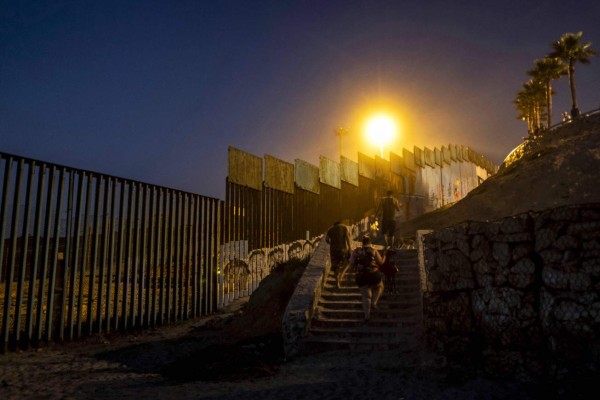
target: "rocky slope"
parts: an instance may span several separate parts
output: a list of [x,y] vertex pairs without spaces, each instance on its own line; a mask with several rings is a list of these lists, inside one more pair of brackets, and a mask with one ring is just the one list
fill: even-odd
[[532,140],[527,140],[505,160],[498,173],[491,177],[460,201],[402,224],[400,234],[405,238],[414,236],[417,229],[437,229],[454,225],[466,221],[491,221],[531,211],[540,211],[565,205],[595,203],[600,202],[600,112],[593,115],[584,116],[551,131],[544,132],[542,136]]

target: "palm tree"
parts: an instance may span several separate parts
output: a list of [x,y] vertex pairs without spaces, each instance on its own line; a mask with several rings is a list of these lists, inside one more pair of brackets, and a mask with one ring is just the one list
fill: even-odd
[[566,33],[562,35],[560,39],[552,44],[554,51],[549,54],[549,57],[556,57],[561,59],[568,67],[568,73],[572,102],[572,106],[571,113],[572,117],[577,117],[579,113],[576,96],[576,92],[574,76],[575,70],[575,63],[589,64],[590,62],[589,58],[595,55],[596,51],[591,48],[591,43],[580,43],[582,32],[575,33]]
[[516,98],[513,102],[519,112],[518,118],[524,120],[527,124],[529,133],[533,134],[541,129],[542,110],[545,105],[545,88],[539,81],[531,80],[523,84],[522,90],[518,92]]
[[533,132],[533,120],[531,112],[531,108],[528,100],[523,92],[518,92],[516,100],[512,101],[519,113],[516,119],[523,120],[527,125],[527,129],[528,133]]
[[554,92],[551,86],[551,81],[559,78],[567,73],[566,67],[559,58],[554,58],[546,57],[546,58],[535,60],[535,68],[526,73],[534,79],[544,85],[545,89],[545,101],[547,108],[547,125],[549,128],[552,124],[552,96]]

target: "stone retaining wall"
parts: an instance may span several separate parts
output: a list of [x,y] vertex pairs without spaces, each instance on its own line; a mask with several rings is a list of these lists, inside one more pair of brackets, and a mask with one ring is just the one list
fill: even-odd
[[470,222],[427,234],[423,238],[424,267],[422,271],[423,309],[428,342],[450,358],[475,357],[496,372],[515,373],[525,378],[541,374],[556,373],[567,366],[599,369],[600,354],[600,204],[564,207],[537,213],[528,213],[489,223]]
[[323,235],[294,291],[283,316],[282,327],[283,342],[285,357],[288,358],[294,356],[298,351],[298,341],[307,334],[310,327],[310,322],[324,286],[326,278],[329,273],[330,268],[329,245],[325,240],[325,236]]

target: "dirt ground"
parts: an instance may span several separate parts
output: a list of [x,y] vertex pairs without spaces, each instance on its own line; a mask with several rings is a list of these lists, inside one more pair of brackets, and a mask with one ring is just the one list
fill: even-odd
[[540,388],[511,380],[486,377],[475,367],[449,366],[444,359],[429,353],[404,354],[397,351],[344,351],[309,354],[285,360],[282,352],[281,325],[282,315],[304,266],[297,264],[282,267],[272,273],[249,298],[240,298],[216,314],[137,332],[109,335],[98,335],[70,343],[54,343],[42,349],[0,355],[0,398],[4,400],[15,399],[236,399],[285,399],[289,400],[318,399],[402,399],[421,400],[538,398]]

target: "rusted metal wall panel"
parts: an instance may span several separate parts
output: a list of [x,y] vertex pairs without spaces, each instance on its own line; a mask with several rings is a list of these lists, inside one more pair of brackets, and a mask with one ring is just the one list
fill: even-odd
[[[323,182],[321,185],[321,192],[319,196],[319,202],[316,210],[315,211],[319,216],[317,228],[319,232],[323,232],[336,221],[340,220],[346,216],[342,215],[341,205],[340,207],[341,199],[341,190]],[[340,186],[341,188],[341,181]]]
[[469,147],[467,146],[463,146],[462,150],[463,156],[463,160],[466,162],[470,162],[469,153]]
[[262,190],[262,159],[249,153],[243,151],[230,146],[228,149],[228,181],[242,186],[246,186],[258,190]]
[[479,153],[478,153],[474,150],[472,150],[472,158],[471,163],[472,161],[475,165],[479,166],[480,162],[480,157]]
[[423,150],[416,146],[414,146],[414,158],[415,164],[416,166],[421,168],[425,166],[424,154]]
[[444,165],[443,164],[443,159],[442,161],[443,155],[443,154],[441,150],[436,147],[435,149],[434,147],[434,155],[435,165],[440,166]]
[[[390,152],[390,160],[392,171],[391,186],[396,192],[405,194],[414,193],[416,189],[416,171],[405,166],[405,159]],[[415,166],[416,170],[420,169]],[[410,158],[409,154],[406,155]]]
[[323,156],[320,156],[320,181],[325,184],[333,187],[341,190],[341,183],[340,164],[333,161]]
[[468,157],[466,153],[465,146],[463,145],[459,145],[458,147],[458,151],[459,161],[463,162],[468,161]]
[[494,163],[486,157],[484,157],[485,160],[484,165],[483,167],[487,170],[489,174],[494,174],[495,172],[496,167]]
[[358,152],[358,167],[359,175],[371,179],[375,179],[376,174],[375,173],[375,162],[374,158],[369,157],[365,154]]
[[476,165],[470,162],[467,162],[462,165],[461,169],[461,173],[463,184],[463,191],[465,195],[476,187],[478,186],[478,182],[477,169]]
[[[459,191],[460,189],[461,198],[465,197],[468,192],[468,168],[466,168],[467,163],[462,162],[458,162],[460,163],[457,163],[459,175],[460,177],[460,186]],[[460,145],[459,148],[460,150]]]
[[472,149],[468,147],[466,147],[468,159],[469,162],[476,164],[477,161],[476,156],[476,152]]
[[[294,220],[294,234],[296,238],[304,238],[307,236],[306,232],[308,231],[308,236],[313,237],[320,233],[318,229],[319,227],[319,217],[316,212],[319,202],[319,194],[299,187],[297,187],[294,196],[293,204]],[[320,182],[316,183],[320,186]]]
[[395,193],[399,194],[403,194],[408,193],[408,180],[406,175],[400,175],[392,173],[390,175],[390,189],[394,190]]
[[412,171],[416,171],[415,159],[414,154],[410,151],[404,148],[402,150],[403,154],[402,155],[404,161],[404,165],[409,169]]
[[460,200],[463,196],[462,187],[461,182],[462,178],[460,166],[460,163],[456,162],[452,162],[449,166],[444,169],[448,172],[449,180],[451,183],[451,189],[449,195],[449,201],[456,201]]
[[359,173],[358,172],[358,163],[351,160],[343,156],[342,155],[340,159],[341,179],[342,182],[346,182],[355,186],[358,186],[359,182],[358,177]]
[[425,202],[426,209],[429,211],[436,209],[442,206],[442,193],[441,168],[431,167],[425,167],[423,171],[422,179],[425,184],[423,185],[427,188],[427,192]]
[[408,170],[407,179],[407,187],[408,193],[406,194],[415,194],[416,188],[416,171]]
[[484,168],[489,172],[487,173],[492,173],[493,169],[493,164],[489,159],[485,158],[484,163]]
[[300,159],[295,159],[295,177],[296,185],[300,188],[308,191],[314,193],[318,194],[320,187],[319,167],[318,167]]
[[359,209],[364,213],[362,216],[363,217],[367,216],[373,213],[377,204],[376,202],[375,185],[375,181],[365,177],[359,174],[359,181],[358,192],[356,200],[359,205]]
[[390,161],[384,159],[378,156],[375,156],[375,171],[376,177],[388,181],[390,180]]
[[392,152],[390,152],[390,168],[391,172],[398,175],[402,175],[402,171],[404,166],[404,162],[401,156],[396,154]]
[[457,161],[457,146],[453,144],[451,144],[449,145],[450,155],[450,159],[453,161]]
[[415,194],[420,195],[426,197],[428,194],[428,187],[429,183],[427,180],[427,171],[431,167],[425,166],[419,169],[416,173]]
[[453,202],[453,197],[452,193],[453,191],[452,189],[453,185],[450,168],[444,162],[444,166],[440,169],[441,177],[441,181],[442,187],[441,185],[442,195],[442,206],[447,204]]
[[443,145],[441,150],[442,152],[442,159],[443,163],[450,165],[451,159],[450,151],[449,147],[444,146]]
[[424,149],[424,157],[425,165],[432,167],[435,167],[436,164],[435,159],[435,155],[434,151],[426,147]]
[[[359,189],[358,185],[354,185],[349,183],[342,180],[341,184],[340,199],[340,206],[342,211],[341,215],[345,218],[349,219],[348,223],[352,224],[362,219],[362,215],[365,210],[361,209],[359,204],[358,197]],[[358,179],[358,173],[357,175],[357,181]]]
[[456,161],[461,162],[463,162],[464,161],[462,153],[463,153],[463,147],[461,144],[457,144],[456,147]]
[[494,162],[488,159],[486,168],[490,174],[494,174],[497,172],[498,168],[498,166],[493,163]]
[[266,187],[292,194],[294,193],[294,165],[269,155],[264,155],[265,163],[265,178],[264,182]]

